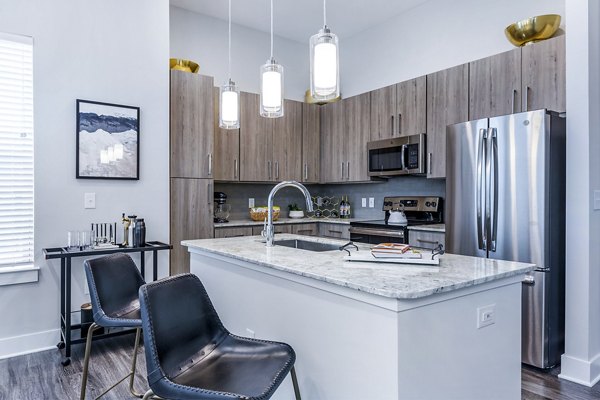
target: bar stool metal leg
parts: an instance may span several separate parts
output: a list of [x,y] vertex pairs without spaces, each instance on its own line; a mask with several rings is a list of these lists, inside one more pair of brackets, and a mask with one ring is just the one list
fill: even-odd
[[295,396],[296,400],[301,400],[301,397],[299,387],[295,370],[295,366],[294,368],[293,366],[290,372],[294,389]]
[[87,385],[87,381],[89,366],[89,362],[91,350],[91,344],[92,340],[93,332],[100,328],[96,323],[92,323],[89,328],[86,340],[86,345],[85,352],[83,369],[82,382],[80,396],[80,400],[85,400],[86,389]]
[[130,375],[131,375],[130,379],[129,386],[130,393],[134,396],[139,398],[143,398],[144,394],[137,393],[134,389],[134,385],[136,369],[137,358],[140,340],[141,332],[141,328],[136,328],[136,335],[134,348],[134,352],[132,358],[132,365]]

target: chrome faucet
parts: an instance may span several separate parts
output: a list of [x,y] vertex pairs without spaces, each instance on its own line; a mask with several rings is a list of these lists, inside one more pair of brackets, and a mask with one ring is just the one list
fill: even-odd
[[294,187],[301,191],[305,195],[307,212],[312,212],[313,210],[311,195],[306,187],[297,181],[283,181],[276,185],[271,191],[268,198],[268,216],[264,223],[264,228],[261,235],[266,239],[266,246],[270,247],[274,246],[274,237],[273,214],[273,200],[274,196],[281,188],[288,187]]

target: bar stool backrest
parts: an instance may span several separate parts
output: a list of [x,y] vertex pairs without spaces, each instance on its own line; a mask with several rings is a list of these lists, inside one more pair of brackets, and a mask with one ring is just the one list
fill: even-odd
[[164,377],[171,378],[181,373],[182,369],[190,365],[192,360],[196,361],[216,347],[229,333],[223,325],[209,298],[205,289],[198,277],[192,274],[181,274],[155,282],[150,283],[141,287],[139,293],[148,377],[150,387]]
[[118,253],[94,259],[85,260],[84,265],[95,321],[101,325],[102,319],[113,318],[139,307],[139,300],[138,293],[139,289],[145,282],[137,267],[129,255]]

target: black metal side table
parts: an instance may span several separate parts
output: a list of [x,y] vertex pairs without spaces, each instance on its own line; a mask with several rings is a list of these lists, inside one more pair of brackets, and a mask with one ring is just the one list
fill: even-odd
[[[61,314],[60,321],[61,341],[56,345],[60,349],[64,349],[64,357],[61,362],[63,366],[70,365],[71,357],[71,347],[73,344],[84,343],[86,339],[79,337],[72,337],[73,330],[82,330],[82,324],[71,324],[71,262],[72,258],[81,257],[92,257],[116,253],[124,253],[139,252],[141,255],[140,268],[142,276],[145,276],[145,252],[153,252],[153,280],[157,280],[157,273],[158,251],[172,249],[172,245],[156,241],[149,241],[142,247],[129,247],[108,248],[80,250],[70,250],[65,247],[49,248],[42,249],[46,259],[61,259]],[[94,340],[126,334],[134,333],[136,329],[118,329],[94,336]]]

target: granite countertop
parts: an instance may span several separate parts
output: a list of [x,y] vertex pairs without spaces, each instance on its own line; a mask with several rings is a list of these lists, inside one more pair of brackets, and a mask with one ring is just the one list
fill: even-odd
[[[349,225],[351,222],[359,220],[355,218],[344,219],[320,218],[308,218],[280,218],[276,221],[274,221],[274,225],[281,224],[293,224],[316,223],[328,223]],[[263,226],[264,223],[261,221],[254,221],[250,219],[232,219],[227,223],[215,223],[214,228],[229,227],[252,226]]]
[[418,225],[408,226],[408,230],[427,231],[432,232],[436,232],[445,233],[445,224],[430,224],[428,225]]
[[[182,245],[190,247],[191,252],[195,249],[224,256],[353,289],[390,298],[405,299],[414,299],[455,290],[526,273],[534,269],[534,264],[529,264],[448,254],[441,256],[439,266],[425,266],[360,262],[345,262],[342,257],[347,253],[336,250],[321,252],[313,252],[280,246],[267,248],[258,235],[234,238],[193,240],[183,241]],[[299,239],[317,242],[344,245],[347,241],[286,234],[276,234],[276,240],[289,239]],[[358,243],[359,251],[369,251],[369,245]]]

